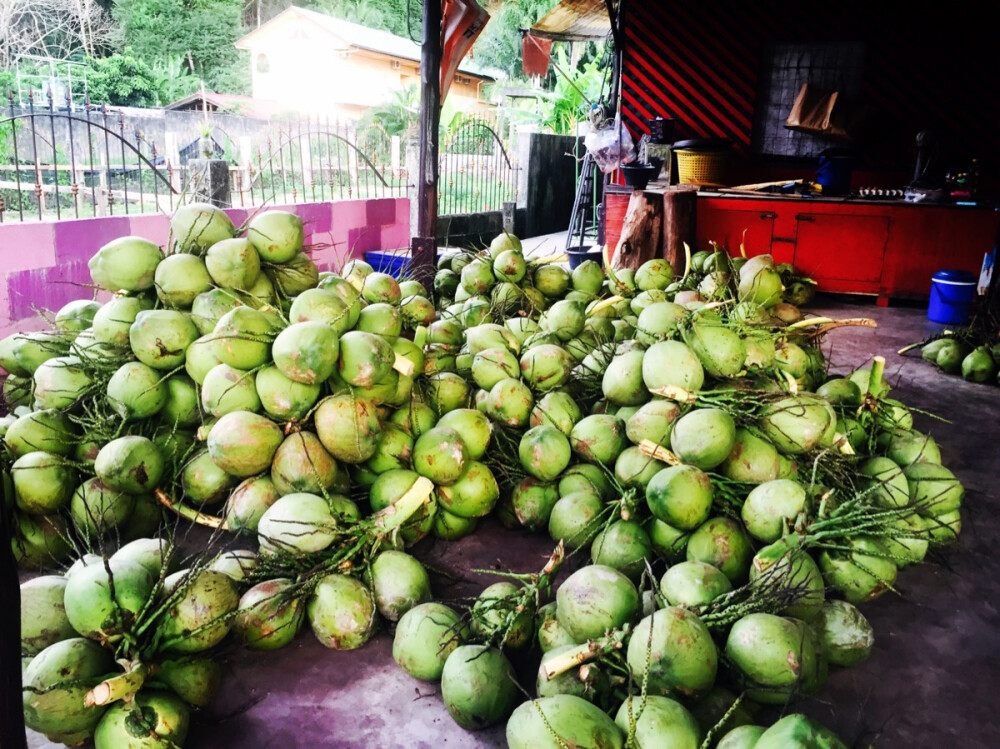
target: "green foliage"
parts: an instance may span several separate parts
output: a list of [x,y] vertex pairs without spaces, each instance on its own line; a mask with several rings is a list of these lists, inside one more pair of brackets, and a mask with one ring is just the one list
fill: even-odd
[[[384,30],[401,37],[408,38],[410,32],[407,26],[407,11],[409,3],[405,0],[315,0],[304,4],[326,14],[372,28]],[[419,38],[421,26],[420,14],[421,4],[414,1],[412,18],[410,24],[414,35]]]
[[529,28],[542,16],[555,6],[558,0],[504,0],[499,9],[492,13],[492,17],[475,43],[473,49],[474,58],[479,65],[504,71],[512,78],[522,76],[522,40],[520,29]]
[[188,68],[180,56],[175,55],[164,60],[157,60],[152,67],[157,103],[161,106],[165,106],[197,91],[200,86],[200,80],[191,74]]
[[414,84],[393,92],[387,100],[368,110],[362,121],[362,125],[369,125],[373,123],[378,123],[387,135],[406,137],[416,132],[419,118],[420,94],[418,86]]
[[117,53],[105,58],[97,59],[88,59],[88,92],[91,102],[124,106],[147,107],[157,104],[156,76],[152,68],[142,60],[137,58],[130,49],[126,48],[124,53]]
[[232,69],[239,65],[247,65],[233,45],[245,33],[242,22],[243,6],[241,0],[119,0],[115,3],[112,13],[119,27],[120,42],[132,48],[137,57],[148,62],[165,64],[174,57],[184,61],[190,74],[203,80],[208,89],[236,93],[225,89],[232,81]]

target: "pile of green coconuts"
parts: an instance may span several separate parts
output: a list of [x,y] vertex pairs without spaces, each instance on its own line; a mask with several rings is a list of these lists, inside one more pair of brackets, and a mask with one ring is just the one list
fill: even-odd
[[[510,747],[841,747],[841,740],[806,716],[793,713],[766,727],[767,709],[821,689],[830,669],[850,667],[869,656],[875,634],[859,608],[893,588],[898,573],[959,536],[963,487],[942,462],[933,438],[914,429],[910,409],[889,396],[881,358],[845,377],[829,377],[819,340],[845,321],[804,316],[792,302],[808,299],[812,287],[766,257],[731,257],[719,249],[689,257],[681,277],[661,258],[629,271],[586,261],[570,273],[556,258],[526,258],[516,237],[502,233],[486,250],[444,254],[429,285],[379,273],[361,259],[322,273],[308,256],[301,219],[280,210],[262,211],[239,228],[219,209],[194,202],[175,212],[166,250],[141,237],[120,237],[95,251],[91,278],[110,300],[73,302],[53,314],[48,329],[0,340],[7,414],[0,423],[15,554],[23,571],[42,572],[21,585],[24,716],[29,728],[72,746],[92,739],[97,747],[182,747],[192,717],[222,688],[217,649],[234,638],[253,651],[280,650],[306,627],[329,649],[361,648],[380,629],[392,633],[395,662],[415,679],[438,683],[449,714],[468,731],[505,722]],[[418,557],[421,539],[463,539],[490,513],[510,529],[550,535],[554,551],[542,571],[503,574],[471,601],[434,600],[430,576]],[[516,684],[512,660],[539,662],[535,685]]]

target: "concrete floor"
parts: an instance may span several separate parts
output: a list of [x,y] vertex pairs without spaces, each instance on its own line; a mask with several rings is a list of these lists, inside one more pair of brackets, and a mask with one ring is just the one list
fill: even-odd
[[[1000,389],[942,375],[916,355],[898,357],[895,350],[936,330],[919,308],[877,308],[867,300],[821,299],[809,311],[843,317],[870,316],[878,320],[879,328],[835,330],[825,342],[835,371],[847,371],[883,353],[894,395],[911,406],[951,418],[948,423],[917,415],[917,426],[937,438],[945,464],[960,477],[967,489],[964,531],[958,543],[930,563],[901,573],[898,583],[901,596],[887,595],[863,608],[877,634],[872,658],[857,667],[834,673],[820,694],[796,706],[823,721],[855,747],[984,748],[1000,746],[1000,615],[997,608],[1000,595],[1000,495],[994,482],[1000,463]],[[463,731],[447,715],[436,686],[410,679],[391,659],[391,635],[383,632],[357,652],[327,651],[305,630],[290,647],[276,653],[254,654],[233,648],[223,656],[226,671],[223,692],[215,704],[194,718],[188,747],[503,747],[503,727],[474,734]],[[417,551],[427,564],[460,578],[436,577],[435,595],[444,601],[475,594],[495,578],[467,573],[474,568],[503,568],[521,572],[538,570],[552,546],[547,537],[506,530],[488,518],[475,535],[454,543],[429,542]],[[532,683],[534,666],[527,664],[524,684]],[[32,736],[31,747],[51,746],[40,737]]]

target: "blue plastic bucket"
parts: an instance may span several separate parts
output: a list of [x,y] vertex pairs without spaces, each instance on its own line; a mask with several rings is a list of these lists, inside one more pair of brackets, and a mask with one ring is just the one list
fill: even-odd
[[940,323],[960,325],[967,323],[970,316],[970,309],[975,295],[976,279],[971,272],[960,270],[943,270],[933,274],[927,316],[929,320]]
[[411,257],[408,250],[396,252],[380,252],[372,251],[364,253],[365,261],[369,263],[375,271],[388,274],[398,279],[402,275],[409,272],[410,267]]

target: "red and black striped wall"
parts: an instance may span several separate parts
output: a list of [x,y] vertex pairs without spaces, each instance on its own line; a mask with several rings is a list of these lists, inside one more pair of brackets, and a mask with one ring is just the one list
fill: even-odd
[[773,0],[769,2],[630,0],[626,10],[626,44],[623,62],[623,119],[635,136],[648,131],[646,120],[659,115],[675,119],[675,140],[697,137],[727,137],[741,152],[750,149],[763,50],[770,43],[863,42],[863,103],[875,111],[871,157],[887,168],[903,168],[912,163],[916,132],[932,126],[945,146],[963,158],[977,156],[987,169],[1000,170],[1000,47],[991,40],[1000,37],[1000,25],[993,22],[980,4],[857,2],[804,3]]

